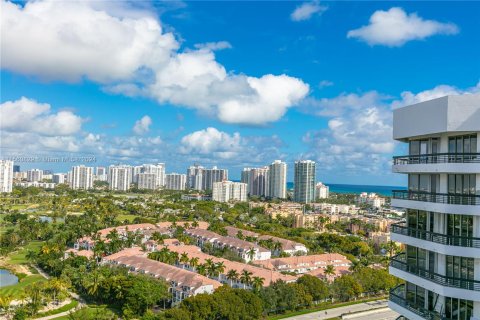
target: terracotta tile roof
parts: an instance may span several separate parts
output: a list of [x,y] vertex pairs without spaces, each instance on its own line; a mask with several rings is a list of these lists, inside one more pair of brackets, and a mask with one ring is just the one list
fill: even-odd
[[174,281],[177,284],[174,286],[186,286],[194,290],[206,285],[211,285],[215,289],[223,285],[219,282],[214,280],[190,271],[150,259],[143,256],[127,256],[123,255],[112,260],[119,264],[134,268],[136,272],[146,273],[163,279],[168,282]]
[[206,259],[211,259],[214,263],[223,262],[225,266],[225,273],[231,270],[236,270],[240,274],[244,269],[252,273],[252,277],[258,276],[264,279],[264,286],[267,286],[276,281],[280,279],[287,282],[292,282],[296,281],[297,277],[289,275],[285,275],[279,272],[239,262],[232,261],[225,259],[213,256],[203,253],[199,247],[191,245],[187,245],[183,246],[168,246],[168,249],[173,252],[176,252],[180,254],[185,253],[191,258],[195,257],[199,258],[199,263],[205,263]]
[[234,227],[230,226],[226,226],[225,228],[229,237],[237,237],[239,231],[246,237],[254,237],[260,240],[266,240],[271,239],[275,242],[280,242],[283,250],[287,251],[296,250],[296,247],[301,246],[305,247],[305,245],[286,239],[274,236],[268,235],[262,235],[258,233],[252,231],[241,229]]
[[350,266],[351,262],[344,256],[337,253],[330,253],[326,254],[313,255],[301,256],[296,256],[283,258],[279,258],[264,260],[258,260],[253,263],[263,266],[270,269],[289,269],[312,268],[322,268],[328,265],[340,266],[344,265],[346,266]]

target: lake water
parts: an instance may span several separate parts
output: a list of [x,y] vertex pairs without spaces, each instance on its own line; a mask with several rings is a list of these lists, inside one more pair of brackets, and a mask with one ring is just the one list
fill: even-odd
[[2,269],[0,269],[0,287],[3,287],[11,285],[18,283],[18,277],[13,274],[8,270]]
[[[51,223],[53,220],[53,218],[48,216],[41,215],[40,217],[39,215],[39,218],[41,222],[45,222],[45,221],[49,223]],[[57,218],[56,222],[64,222],[65,219],[63,218]]]

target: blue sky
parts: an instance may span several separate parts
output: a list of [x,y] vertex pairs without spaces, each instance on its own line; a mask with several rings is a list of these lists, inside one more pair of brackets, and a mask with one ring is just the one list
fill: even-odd
[[[478,18],[480,3],[472,2],[249,2],[80,2],[37,1],[24,4],[2,2],[1,141],[2,157],[23,156],[95,155],[97,164],[166,162],[168,172],[183,172],[193,162],[229,168],[232,179],[239,178],[241,168],[265,165],[276,159],[288,161],[291,181],[293,160],[312,159],[317,161],[317,179],[329,183],[400,185],[405,183],[404,177],[390,173],[391,155],[404,153],[406,149],[391,140],[391,109],[448,94],[476,93],[480,91],[480,22]],[[35,167],[65,172],[71,164],[19,163],[25,168]]]

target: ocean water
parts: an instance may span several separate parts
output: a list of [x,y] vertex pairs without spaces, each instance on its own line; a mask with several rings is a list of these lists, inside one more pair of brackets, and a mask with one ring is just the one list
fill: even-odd
[[[325,183],[329,188],[329,192],[342,193],[353,193],[358,194],[364,192],[372,193],[371,192],[379,194],[385,196],[392,196],[392,190],[406,190],[406,187],[396,186],[389,186],[367,185],[361,185],[339,184],[335,184]],[[295,183],[291,182],[287,182],[287,189],[293,189]]]

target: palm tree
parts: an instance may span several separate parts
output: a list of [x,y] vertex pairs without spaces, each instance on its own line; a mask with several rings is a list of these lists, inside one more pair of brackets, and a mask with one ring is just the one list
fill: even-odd
[[327,265],[324,271],[324,274],[327,276],[331,276],[335,275],[335,267],[332,265]]
[[205,276],[207,275],[207,268],[205,264],[199,264],[197,268],[198,275],[199,274]]
[[195,271],[196,266],[197,267],[199,263],[199,258],[197,257],[192,257],[190,260],[190,265]]
[[251,247],[247,252],[247,255],[249,258],[251,262],[255,256],[256,252],[255,248]]
[[217,262],[216,265],[216,275],[223,274],[225,270],[225,266],[224,262]]
[[184,228],[186,229],[190,229],[190,223],[189,222],[185,222],[184,224]]
[[180,263],[186,266],[189,262],[190,260],[187,253],[185,252],[183,252],[180,256],[180,260],[179,258]]
[[253,277],[252,282],[252,284],[254,291],[257,291],[261,289],[264,283],[264,279],[260,277],[256,276],[257,277]]
[[233,269],[232,269],[227,272],[226,277],[229,281],[230,279],[230,286],[233,287],[233,282],[238,280],[239,279],[239,275],[237,271]]
[[216,265],[211,258],[205,260],[206,268],[208,276],[214,276],[216,271]]
[[193,221],[192,226],[194,228],[198,228],[199,226],[199,225],[198,221]]
[[251,275],[254,274],[246,270],[243,270],[240,276],[240,280],[244,285],[244,290],[251,282]]
[[[0,297],[0,309],[3,310],[4,314],[7,316],[10,310],[10,305],[13,300],[13,295],[11,294],[5,294],[1,296]],[[8,317],[7,318],[8,320]]]
[[350,271],[355,272],[356,272],[363,268],[363,266],[359,260],[353,260],[349,268]]

